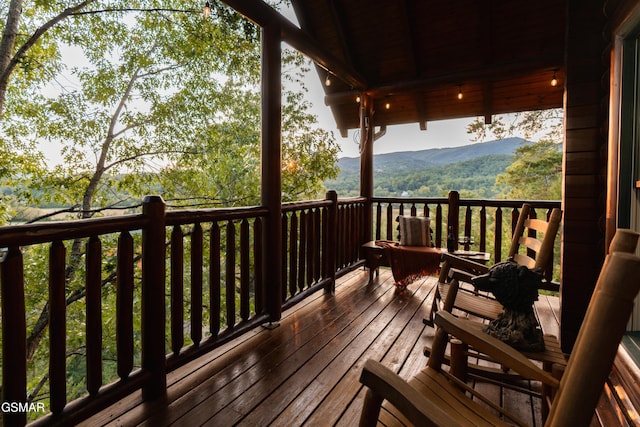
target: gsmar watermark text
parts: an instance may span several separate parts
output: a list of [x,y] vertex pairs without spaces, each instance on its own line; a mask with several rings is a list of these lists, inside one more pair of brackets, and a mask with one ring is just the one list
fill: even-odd
[[0,411],[3,413],[15,413],[38,412],[46,412],[45,403],[43,402],[5,402],[0,402]]

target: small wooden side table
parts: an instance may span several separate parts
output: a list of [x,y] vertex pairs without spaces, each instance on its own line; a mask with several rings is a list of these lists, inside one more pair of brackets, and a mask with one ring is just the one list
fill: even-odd
[[374,270],[377,277],[379,274],[379,266],[390,266],[389,262],[386,255],[384,247],[376,245],[376,241],[370,241],[365,243],[361,247],[361,252],[362,256],[365,260],[365,265],[369,272],[369,281],[370,283],[373,279]]

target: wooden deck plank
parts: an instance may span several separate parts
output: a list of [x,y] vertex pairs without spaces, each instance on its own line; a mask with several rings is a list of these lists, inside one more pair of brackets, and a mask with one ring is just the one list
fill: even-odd
[[[340,279],[335,296],[318,293],[285,312],[279,327],[273,330],[257,329],[249,335],[231,342],[169,374],[167,399],[143,404],[138,392],[85,422],[85,426],[107,425],[184,426],[215,425],[272,425],[277,426],[320,425],[355,426],[359,419],[364,391],[358,380],[362,364],[369,358],[378,360],[408,380],[425,366],[427,359],[423,354],[424,345],[429,345],[435,331],[421,322],[429,313],[435,278],[428,278],[410,285],[408,294],[396,294],[390,270],[382,268],[378,278],[368,285],[368,273],[361,270],[355,271]],[[484,383],[476,386],[483,389],[498,403],[515,409],[518,415],[536,426],[540,425],[540,401]],[[536,308],[546,333],[552,333],[557,326],[559,306],[558,298],[541,296]],[[393,426],[399,421],[384,410],[382,417]]]
[[[365,311],[364,301],[374,300],[369,304],[384,303],[391,299],[388,290],[378,287],[371,290],[349,293],[339,305],[339,296],[324,298],[322,306],[332,308],[328,311],[319,311],[314,307],[310,310],[305,310],[295,322],[284,323],[270,334],[271,338],[265,344],[258,347],[254,346],[244,354],[255,362],[246,371],[227,382],[221,387],[208,391],[203,399],[193,399],[192,392],[185,397],[189,402],[188,418],[190,423],[216,422],[208,418],[212,415],[223,420],[225,424],[231,424],[253,408],[255,399],[263,398],[273,392],[282,381],[302,368],[311,357],[330,342],[337,334],[351,323],[352,319],[346,313]],[[215,383],[220,377],[224,382],[228,375],[219,375],[209,381]],[[228,365],[227,371],[237,370],[236,363]],[[160,420],[156,418],[148,425],[153,425]]]
[[[324,371],[327,375],[318,376],[314,381],[323,384],[326,397],[320,402],[313,402],[320,394],[308,396],[309,402],[301,401],[294,407],[290,408],[281,415],[276,425],[292,425],[286,420],[291,420],[294,425],[298,425],[296,421],[305,421],[306,425],[334,424],[349,405],[351,401],[361,388],[358,380],[362,366],[367,359],[373,359],[381,361],[396,372],[406,359],[415,342],[421,333],[423,313],[420,309],[426,300],[433,292],[435,281],[426,279],[419,284],[415,283],[409,289],[416,288],[414,293],[406,292],[398,296],[398,304],[405,304],[391,322],[387,323],[374,340],[369,339],[369,334],[361,334],[358,338],[358,342],[353,342],[348,352],[344,352],[330,364],[329,369]],[[338,379],[334,372],[340,372],[341,367],[348,368]],[[306,414],[312,415],[306,420]]]
[[[318,316],[310,312],[318,310],[305,310],[304,316],[295,316],[293,321],[283,322],[281,327],[269,332],[278,339],[276,349],[264,349],[270,351],[256,351],[255,349],[250,352],[256,362],[247,372],[233,380],[227,385],[216,390],[203,400],[198,400],[197,406],[206,407],[206,411],[197,408],[189,414],[190,422],[214,422],[215,418],[224,420],[225,425],[238,419],[238,414],[247,413],[262,400],[275,390],[284,380],[304,367],[315,354],[330,343],[339,333],[353,322],[353,315],[361,319],[360,314],[366,313],[369,305],[387,305],[392,298],[388,289],[379,286],[375,288],[360,288],[341,299],[340,296],[323,298],[323,303],[335,307],[330,316],[327,312]],[[283,337],[283,327],[289,328],[292,332],[301,329],[305,324],[307,328],[291,336]]]
[[243,425],[253,425],[260,420],[269,421],[269,414],[276,413],[281,410],[321,373],[330,361],[334,360],[346,349],[353,350],[355,341],[360,346],[362,342],[375,340],[377,335],[391,322],[398,313],[397,300],[393,291],[389,289],[376,303],[370,305],[326,343],[320,348],[312,348],[308,352],[303,348],[296,352],[294,360],[276,374],[272,374],[266,379],[268,386],[260,389],[260,393],[252,392],[233,402],[229,407],[208,421],[214,424],[231,419],[233,412],[247,413],[251,411],[249,418],[241,421]]

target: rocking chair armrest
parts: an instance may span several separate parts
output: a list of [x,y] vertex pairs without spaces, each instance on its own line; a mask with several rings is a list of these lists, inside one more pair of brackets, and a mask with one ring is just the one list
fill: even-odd
[[436,405],[418,392],[407,382],[395,373],[380,363],[370,359],[364,364],[359,381],[370,389],[365,399],[360,426],[376,425],[380,407],[383,399],[388,401],[415,425],[426,426],[460,426]]
[[437,312],[434,320],[435,324],[442,328],[448,333],[456,337],[465,343],[473,347],[477,350],[490,356],[497,361],[515,371],[524,378],[541,381],[543,383],[555,389],[559,387],[559,380],[555,378],[534,364],[520,352],[507,344],[483,332],[481,323],[459,318],[447,312],[441,311]]
[[451,268],[449,272],[449,278],[452,279],[459,280],[457,281],[468,283],[472,283],[471,280],[475,277],[477,277],[477,274],[464,270],[463,270],[456,268]]
[[443,263],[449,264],[449,267],[454,268],[460,270],[466,271],[473,275],[479,275],[487,273],[489,271],[489,267],[483,264],[461,257],[455,255],[447,252],[444,252],[442,256]]

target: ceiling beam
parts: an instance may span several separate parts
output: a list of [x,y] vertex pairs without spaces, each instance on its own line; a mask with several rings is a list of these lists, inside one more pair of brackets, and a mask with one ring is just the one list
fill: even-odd
[[352,67],[339,60],[323,48],[310,36],[291,22],[270,6],[261,0],[220,0],[260,27],[275,25],[279,26],[282,40],[323,68],[335,75],[353,88],[362,90],[367,87],[366,79]]
[[[520,61],[508,64],[496,64],[476,69],[470,69],[462,71],[395,83],[368,88],[365,92],[372,97],[377,98],[392,95],[411,93],[427,90],[447,84],[454,86],[462,84],[468,81],[475,82],[486,80],[497,81],[529,74],[536,71],[540,72],[563,69],[563,54],[541,58],[536,58],[529,61]],[[349,90],[325,95],[325,104],[330,105],[337,103],[347,102],[361,91]]]

